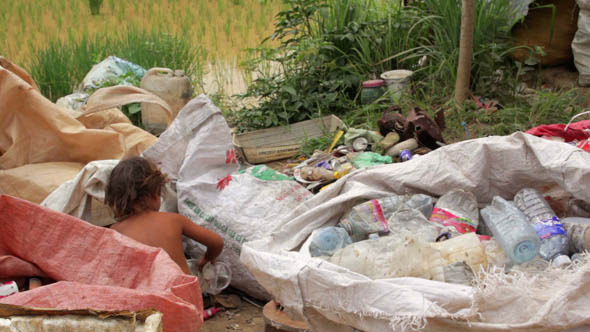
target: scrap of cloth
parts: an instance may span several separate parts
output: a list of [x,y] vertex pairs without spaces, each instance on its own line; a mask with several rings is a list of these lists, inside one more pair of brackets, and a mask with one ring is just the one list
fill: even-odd
[[202,298],[198,278],[183,273],[164,250],[144,245],[107,228],[95,226],[74,217],[47,209],[24,200],[0,194],[0,279],[33,276],[47,277],[58,282],[28,291],[17,293],[0,299],[0,303],[46,308],[65,309],[127,310],[134,311],[151,308],[163,312],[163,327],[165,332],[197,331],[202,324]]

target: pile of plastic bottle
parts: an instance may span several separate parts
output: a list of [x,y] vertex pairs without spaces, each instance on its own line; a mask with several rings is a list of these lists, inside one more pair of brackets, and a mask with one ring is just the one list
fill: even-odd
[[476,198],[472,193],[461,190],[453,190],[442,196],[435,202],[429,195],[397,195],[371,200],[355,206],[342,217],[336,226],[322,228],[313,232],[308,244],[310,254],[375,279],[402,277],[417,277],[440,281],[470,285],[476,273],[494,265],[508,268],[541,259],[554,266],[561,267],[568,266],[577,254],[590,248],[590,219],[578,217],[559,219],[541,193],[534,189],[524,188],[514,195],[512,202],[496,195],[489,205],[480,210]]

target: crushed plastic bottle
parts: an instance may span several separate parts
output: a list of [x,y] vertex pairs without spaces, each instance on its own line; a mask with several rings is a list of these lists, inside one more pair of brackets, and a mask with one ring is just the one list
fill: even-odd
[[525,215],[513,204],[498,196],[494,196],[491,205],[481,210],[482,217],[503,250],[508,255],[512,262],[519,264],[529,261],[536,257],[539,251],[540,242],[535,230],[528,222]]
[[435,206],[430,217],[430,221],[436,222],[444,226],[449,228],[453,236],[471,232],[475,232],[478,226],[479,218],[479,212],[476,199],[472,193],[464,191],[460,189],[455,189],[440,197]]
[[409,207],[420,211],[427,219],[431,216],[433,208],[433,199],[431,196],[423,194],[416,194],[412,196],[404,203]]
[[514,198],[515,205],[522,211],[537,233],[541,241],[539,255],[544,259],[549,261],[560,255],[567,255],[569,251],[569,243],[567,235],[562,223],[542,196],[537,190],[530,188],[524,188],[517,193]]
[[403,206],[391,215],[387,222],[390,230],[393,232],[397,232],[401,230],[407,231],[413,234],[422,241],[427,242],[434,242],[438,236],[443,227],[438,224],[430,222],[419,210],[411,208],[407,206]]
[[327,227],[321,229],[314,233],[309,249],[310,253],[312,257],[325,256],[332,256],[337,249],[343,248],[352,243],[352,241],[346,230],[340,227]]
[[432,198],[426,195],[419,194],[411,196],[396,195],[368,201],[355,206],[341,218],[339,225],[346,230],[354,242],[365,240],[370,233],[378,233],[382,235],[390,233],[390,228],[388,224],[388,220],[394,212],[405,206],[417,209],[424,215],[429,215],[432,208]]
[[391,214],[399,208],[403,204],[403,200],[401,196],[396,195],[379,199],[374,199],[355,206],[341,218],[339,225],[346,230],[351,237],[353,242],[357,242],[367,239],[368,234],[374,233],[387,234],[389,231],[387,220]]

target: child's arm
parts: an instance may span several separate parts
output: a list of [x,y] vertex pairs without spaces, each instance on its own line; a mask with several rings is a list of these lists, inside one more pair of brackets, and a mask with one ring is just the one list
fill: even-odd
[[208,261],[213,262],[219,255],[223,249],[224,241],[222,237],[216,233],[196,224],[186,217],[182,216],[182,226],[183,234],[202,244],[206,246],[207,248],[205,255],[199,264],[201,269]]

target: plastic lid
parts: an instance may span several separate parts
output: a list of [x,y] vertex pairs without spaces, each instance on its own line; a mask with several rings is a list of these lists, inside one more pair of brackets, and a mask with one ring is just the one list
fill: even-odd
[[560,255],[556,257],[555,257],[552,262],[552,265],[559,267],[562,267],[571,263],[571,262],[570,258],[566,255]]
[[365,88],[380,87],[385,86],[385,81],[380,79],[376,80],[373,80],[365,81],[362,83],[362,87]]

